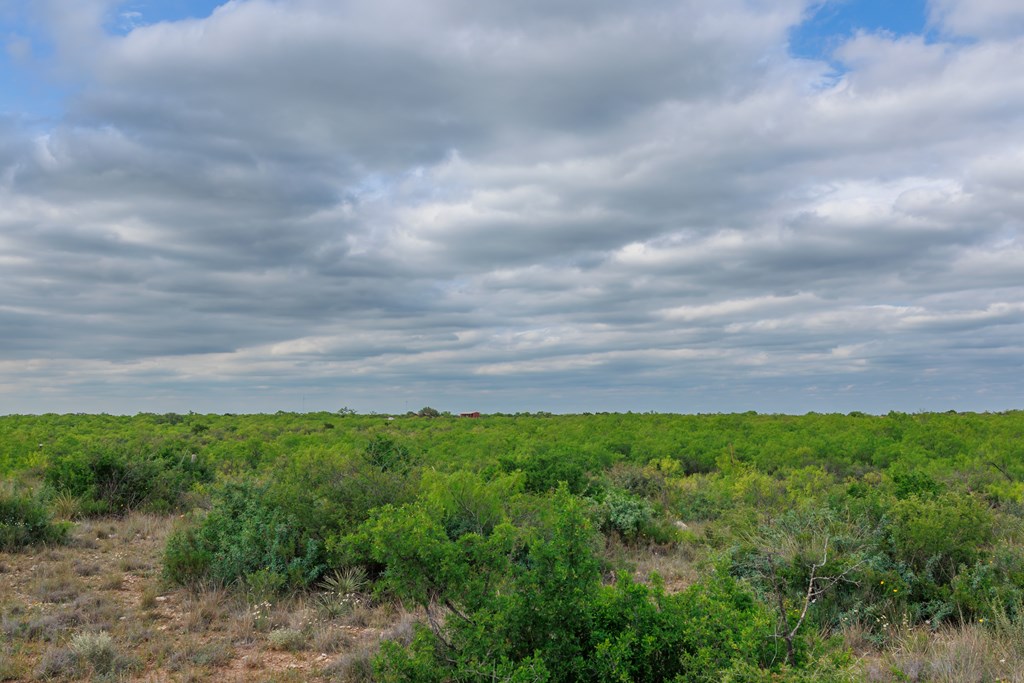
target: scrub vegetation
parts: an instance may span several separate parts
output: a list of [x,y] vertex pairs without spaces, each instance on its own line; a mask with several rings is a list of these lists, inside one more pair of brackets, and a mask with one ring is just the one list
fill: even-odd
[[1024,681],[1024,411],[995,414],[782,415],[528,414],[458,418],[426,409],[401,417],[329,413],[258,415],[51,415],[0,417],[0,680],[529,681]]

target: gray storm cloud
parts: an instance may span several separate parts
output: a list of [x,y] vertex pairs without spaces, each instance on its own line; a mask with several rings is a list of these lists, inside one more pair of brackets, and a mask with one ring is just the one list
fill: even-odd
[[1011,1],[933,0],[928,15],[937,39],[858,32],[836,48],[833,65],[789,56],[786,36],[811,10],[809,2],[756,0],[608,2],[276,2],[251,0],[226,3],[207,18],[137,25],[122,36],[103,32],[111,3],[84,1],[71,18],[54,1],[34,6],[56,45],[49,70],[76,84],[58,121],[42,126],[0,117],[0,411],[268,410],[306,408],[396,410],[425,403],[492,410],[837,410],[1002,409],[1020,406],[1024,372],[1024,22],[1024,11]]

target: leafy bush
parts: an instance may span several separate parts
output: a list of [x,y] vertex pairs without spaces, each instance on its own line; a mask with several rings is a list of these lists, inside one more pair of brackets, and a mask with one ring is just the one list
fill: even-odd
[[51,459],[44,472],[45,483],[55,492],[78,497],[81,512],[86,515],[121,514],[140,507],[146,507],[158,511],[166,511],[178,507],[182,497],[194,483],[212,480],[212,471],[201,456],[190,451],[185,444],[167,444],[152,449],[139,446],[134,447],[123,444],[99,444],[83,448],[75,448],[59,453]]
[[54,522],[48,509],[40,496],[0,489],[0,551],[12,551],[34,544],[63,542],[66,538],[71,525],[67,523]]
[[728,575],[715,575],[679,594],[667,595],[659,583],[651,587],[636,583],[623,574],[615,586],[604,588],[592,607],[594,625],[590,640],[594,645],[590,680],[666,681],[677,680],[718,682],[722,672],[741,663],[755,668],[768,666],[774,656],[772,635],[774,631],[774,616]]
[[377,434],[371,441],[365,451],[366,460],[383,471],[407,472],[413,464],[413,459],[408,448],[387,436]]
[[499,458],[500,465],[505,472],[521,471],[525,476],[525,490],[534,493],[544,493],[555,490],[564,483],[572,494],[583,494],[591,485],[590,473],[601,468],[595,463],[590,463],[584,454],[556,449],[552,449],[542,452]]
[[304,454],[280,463],[274,473],[274,481],[270,493],[284,507],[301,516],[305,526],[324,536],[353,528],[367,519],[373,510],[386,504],[399,505],[411,501],[415,495],[415,470],[409,469],[410,461],[393,461],[386,469],[362,457],[339,458],[328,454]]
[[892,522],[890,527],[891,551],[893,558],[910,566],[915,572],[926,574],[940,584],[948,584],[956,574],[959,565],[972,565],[994,538],[994,518],[991,511],[982,503],[965,494],[946,493],[942,495],[925,497],[916,495],[893,503],[890,511]]
[[653,508],[649,502],[637,496],[631,495],[624,491],[614,489],[607,492],[600,506],[600,529],[606,533],[617,533],[625,540],[635,540],[643,529],[653,521]]
[[460,471],[448,474],[429,471],[424,473],[421,483],[421,497],[435,518],[440,520],[450,538],[454,540],[468,533],[475,533],[485,536],[490,535],[496,526],[509,518],[510,509],[522,492],[524,476],[520,473],[499,475],[489,480],[474,472]]
[[164,560],[164,572],[169,579],[181,583],[212,582],[218,584],[232,584],[240,581],[252,584],[261,592],[272,592],[283,587],[308,587],[319,579],[325,568],[321,541],[309,527],[300,522],[300,517],[277,502],[266,487],[248,483],[229,483],[214,490],[212,509],[196,523],[176,530],[168,539]]
[[563,488],[548,499],[548,513],[532,529],[499,525],[488,539],[471,532],[454,541],[423,506],[383,510],[360,531],[374,560],[386,567],[383,576],[390,589],[426,608],[429,616],[438,603],[449,609],[444,624],[432,616],[433,631],[422,628],[408,647],[386,643],[375,663],[379,681],[428,680],[578,681],[583,680],[662,681],[678,680],[718,681],[721,673],[739,661],[762,667],[770,663],[774,621],[770,612],[726,575],[671,596],[658,585],[647,587],[623,575],[615,586],[603,587],[586,504]]

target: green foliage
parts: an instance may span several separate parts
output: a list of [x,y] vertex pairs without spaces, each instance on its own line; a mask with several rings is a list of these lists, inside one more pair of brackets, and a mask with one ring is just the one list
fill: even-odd
[[653,507],[647,500],[620,490],[613,489],[606,492],[600,507],[600,529],[606,533],[617,533],[625,540],[635,540],[643,529],[652,523],[654,515]]
[[[845,577],[815,597],[800,633],[833,633],[856,621],[874,643],[885,641],[882,624],[905,619],[909,627],[1018,615],[1024,589],[1024,448],[1024,411],[997,414],[781,415],[489,415],[476,420],[394,418],[343,412],[260,415],[57,415],[0,417],[0,475],[47,482],[44,497],[65,516],[143,509],[168,510],[209,494],[210,512],[196,515],[174,533],[167,547],[167,574],[177,580],[237,583],[260,595],[309,586],[333,569],[363,567],[378,591],[429,607],[435,624],[408,647],[386,645],[379,661],[382,680],[663,680],[674,672],[691,681],[700,665],[718,680],[784,680],[843,679],[842,665],[826,666],[827,655],[797,641],[796,665],[788,669],[759,648],[781,644],[761,628],[798,617],[812,573]],[[693,588],[673,595],[623,579],[608,587],[601,580],[631,561],[644,541],[660,542],[658,563],[721,568],[716,575],[702,574]],[[235,492],[205,485],[216,477],[239,482]],[[593,528],[628,541],[603,546]],[[762,624],[747,634],[732,629],[737,623]],[[674,521],[690,524],[682,541]]]
[[368,462],[383,471],[406,472],[412,466],[412,458],[408,449],[391,438],[383,435],[378,434],[371,441],[366,450],[365,455]]
[[308,587],[318,580],[325,569],[323,543],[300,520],[300,516],[276,502],[266,486],[259,486],[248,483],[228,483],[214,490],[212,509],[195,523],[177,529],[168,539],[164,560],[164,573],[170,580],[185,584],[202,583],[227,584],[245,582],[258,593],[271,593],[287,587],[292,588]]
[[376,663],[380,680],[479,680],[482,675],[495,680],[529,680],[716,681],[720,673],[738,661],[767,666],[771,656],[772,615],[727,575],[675,595],[668,595],[659,584],[649,588],[622,575],[616,585],[604,588],[586,505],[563,488],[549,499],[546,513],[532,529],[498,525],[488,539],[471,532],[454,541],[423,506],[381,510],[361,531],[373,559],[386,567],[383,576],[389,589],[429,610],[439,603],[450,610],[444,626],[431,631],[422,629],[409,647],[386,645]]
[[988,561],[977,560],[972,566],[962,568],[951,583],[952,593],[952,601],[958,612],[969,617],[991,619],[997,616],[1001,608],[1013,610],[1013,618],[1024,623],[1024,613],[1017,611],[1024,602],[1024,555],[1020,548],[1000,548],[992,554]]
[[595,615],[591,642],[595,644],[589,680],[622,681],[720,681],[723,672],[741,664],[754,668],[769,666],[775,654],[772,637],[774,622],[771,613],[728,575],[714,575],[678,594],[668,595],[658,583],[651,587],[635,583],[625,575],[621,575],[617,584],[603,589],[593,608]]
[[203,457],[190,450],[188,444],[166,444],[151,446],[111,443],[97,444],[83,448],[72,447],[53,456],[45,469],[45,483],[55,492],[69,494],[78,498],[81,510],[85,515],[120,514],[143,507],[158,511],[165,511],[179,507],[183,496],[195,483],[210,481],[213,473]]
[[470,532],[488,537],[497,525],[508,519],[524,488],[524,476],[520,473],[496,476],[488,480],[478,473],[467,471],[460,471],[447,474],[427,470],[423,476],[420,486],[422,499],[434,518],[439,520],[450,538],[457,539]]
[[0,489],[0,551],[14,551],[31,545],[47,543],[60,543],[66,539],[71,524],[54,522],[48,508],[39,495],[10,490],[4,487]]
[[893,502],[890,511],[892,522],[889,528],[892,557],[897,561],[904,563],[916,572],[925,573],[941,584],[949,584],[960,566],[974,564],[994,538],[994,518],[987,506],[966,494],[947,493],[942,495],[922,497],[916,495]]
[[519,471],[525,475],[525,490],[534,493],[543,493],[557,489],[561,484],[565,484],[571,493],[581,494],[587,491],[591,484],[590,471],[599,469],[596,463],[588,463],[588,458],[584,454],[556,449],[547,449],[542,452],[501,458],[499,460],[504,471],[509,472]]
[[293,454],[291,458],[279,463],[274,473],[274,483],[271,493],[283,504],[304,517],[302,522],[325,537],[353,527],[366,520],[375,509],[387,504],[398,505],[411,501],[415,495],[415,470],[409,470],[403,465],[384,469],[360,456],[344,458],[318,453],[305,454]]
[[896,470],[891,474],[893,485],[893,494],[900,499],[905,499],[915,496],[919,498],[928,498],[933,499],[942,492],[943,486],[926,473],[918,470],[904,470]]

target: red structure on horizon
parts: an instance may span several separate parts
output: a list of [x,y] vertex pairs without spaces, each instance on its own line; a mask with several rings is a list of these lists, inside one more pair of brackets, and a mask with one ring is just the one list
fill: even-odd
[[480,411],[475,411],[471,412],[464,412],[459,414],[460,417],[467,418],[480,418],[481,416]]

